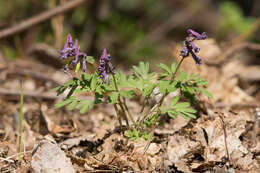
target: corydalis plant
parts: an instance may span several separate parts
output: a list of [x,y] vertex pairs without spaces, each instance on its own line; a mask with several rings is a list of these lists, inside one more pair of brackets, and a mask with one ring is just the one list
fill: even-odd
[[70,70],[71,70],[75,68],[76,71],[78,71],[81,65],[83,71],[85,72],[86,68],[86,60],[87,54],[80,52],[80,47],[78,44],[78,40],[75,40],[75,43],[73,42],[71,34],[68,34],[64,46],[63,50],[59,50],[61,60],[65,60],[65,64],[63,68],[64,72],[67,74],[72,78],[72,75],[67,71]]
[[[178,64],[173,63],[169,66],[162,64],[158,66],[164,71],[157,74],[154,72],[150,72],[149,63],[140,62],[138,66],[133,66],[132,73],[128,76],[115,70],[111,62],[111,58],[106,49],[104,49],[99,61],[99,65],[95,72],[89,74],[85,73],[81,73],[81,78],[74,78],[70,80],[63,85],[56,88],[57,93],[60,94],[69,89],[66,99],[63,102],[56,104],[56,107],[61,107],[67,105],[69,110],[79,108],[81,113],[85,113],[88,109],[92,109],[95,104],[112,104],[115,110],[121,129],[125,122],[127,129],[124,134],[127,137],[131,139],[136,139],[142,136],[146,139],[151,137],[161,115],[166,114],[173,118],[177,116],[196,118],[196,111],[191,106],[190,102],[186,102],[180,98],[185,98],[191,101],[191,103],[195,103],[196,99],[196,95],[202,92],[209,97],[212,97],[210,93],[203,88],[207,83],[204,79],[194,74],[188,74],[183,71],[179,70],[182,63],[190,53],[197,64],[201,64],[201,60],[194,53],[199,51],[199,48],[194,45],[193,40],[206,40],[206,33],[199,34],[189,28],[188,32],[188,36],[185,41],[184,47],[181,51],[182,60]],[[127,102],[136,96],[143,98],[138,115],[133,116],[128,106]],[[165,99],[170,93],[179,91],[180,94],[171,99],[169,108],[164,106]],[[93,94],[93,100],[85,100],[75,95],[82,92]],[[159,101],[155,102],[155,97],[159,95],[160,97]],[[72,46],[66,46],[70,48]]]

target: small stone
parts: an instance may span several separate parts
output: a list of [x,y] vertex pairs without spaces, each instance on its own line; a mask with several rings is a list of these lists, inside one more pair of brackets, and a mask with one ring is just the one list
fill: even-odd
[[69,158],[67,158],[64,152],[59,148],[57,144],[52,143],[49,141],[44,140],[40,142],[36,148],[33,153],[32,161],[31,165],[35,172],[38,173],[75,173],[75,171]]

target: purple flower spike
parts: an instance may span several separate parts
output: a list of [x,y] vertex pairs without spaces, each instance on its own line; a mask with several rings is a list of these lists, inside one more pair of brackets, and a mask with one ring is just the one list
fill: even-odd
[[68,58],[69,58],[73,57],[72,61],[67,62],[64,67],[64,72],[67,73],[71,78],[71,74],[68,74],[69,73],[68,70],[73,70],[79,62],[82,64],[82,70],[85,71],[86,69],[86,54],[82,52],[80,52],[80,47],[78,44],[78,39],[77,41],[76,39],[74,44],[73,41],[71,34],[68,34],[64,46],[63,50],[59,50],[60,56],[61,59],[64,60]]
[[195,31],[191,29],[188,29],[187,32],[189,33],[189,37],[194,37],[198,40],[203,40],[207,38],[206,32],[204,32],[201,34],[200,34]]
[[109,82],[109,75],[110,73],[114,74],[115,72],[114,73],[114,68],[111,62],[111,58],[110,57],[107,53],[107,50],[105,49],[104,48],[102,56],[100,58],[100,63],[98,67],[98,70],[100,78],[103,79],[103,82]]
[[184,48],[181,50],[180,55],[181,56],[184,58],[189,56],[190,53],[192,56],[192,57],[197,65],[201,65],[202,64],[202,60],[198,57],[197,57],[195,53],[198,53],[200,50],[194,43],[193,41],[196,40],[203,40],[207,38],[207,36],[205,32],[204,32],[201,34],[200,34],[196,32],[191,29],[188,29],[187,31],[189,35],[188,36],[184,42]]

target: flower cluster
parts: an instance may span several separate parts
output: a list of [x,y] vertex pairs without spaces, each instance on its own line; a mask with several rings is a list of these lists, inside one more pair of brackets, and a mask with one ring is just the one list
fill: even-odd
[[77,41],[76,39],[74,44],[72,38],[71,34],[68,34],[66,40],[63,50],[59,50],[60,56],[60,57],[62,60],[66,60],[70,58],[72,58],[72,60],[70,60],[65,64],[64,68],[64,72],[68,74],[71,78],[72,77],[70,73],[67,71],[70,69],[72,69],[79,64],[80,65],[82,66],[82,70],[85,71],[86,69],[86,59],[87,55],[85,53],[81,52],[80,51],[80,47],[78,44],[78,39]]
[[110,82],[108,81],[109,77],[109,74],[112,73],[114,74],[115,72],[114,73],[114,68],[111,62],[111,60],[110,55],[107,54],[107,50],[105,49],[104,48],[103,53],[100,58],[100,62],[98,68],[99,75],[101,79],[103,79],[104,82]]
[[197,57],[195,53],[198,53],[200,50],[194,43],[193,41],[196,40],[203,40],[207,38],[207,36],[205,32],[204,32],[201,34],[198,33],[190,29],[187,30],[187,31],[189,35],[188,36],[184,42],[184,47],[181,51],[180,56],[182,56],[184,58],[188,56],[190,55],[188,54],[191,54],[193,58],[197,65],[201,65],[202,63],[201,59],[198,57]]

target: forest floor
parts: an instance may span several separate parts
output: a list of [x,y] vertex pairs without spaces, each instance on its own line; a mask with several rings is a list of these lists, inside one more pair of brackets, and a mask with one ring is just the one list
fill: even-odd
[[[38,58],[31,56],[10,61],[0,56],[0,173],[15,172],[127,172],[198,172],[239,173],[245,172],[256,173],[260,171],[260,64],[253,55],[244,49],[236,50],[226,53],[212,39],[208,39],[199,46],[208,48],[200,53],[204,64],[199,67],[195,66],[191,58],[187,58],[181,68],[189,73],[191,72],[199,74],[209,82],[207,89],[213,94],[214,98],[210,100],[203,96],[199,96],[196,108],[198,112],[197,119],[184,119],[180,117],[169,119],[166,115],[162,117],[163,125],[155,129],[154,140],[150,143],[142,139],[132,141],[125,138],[118,127],[113,108],[108,105],[99,105],[82,116],[78,110],[70,111],[65,108],[59,109],[54,108],[55,103],[61,100],[51,89],[67,80],[67,76],[57,68],[59,62],[56,58],[47,57],[41,51],[42,57]],[[18,148],[19,127],[20,87],[21,78],[24,82],[24,103],[23,110],[24,114],[23,145],[23,152],[19,153]],[[141,106],[138,101],[132,101],[128,103],[133,111]],[[171,53],[176,57],[178,48],[174,48]],[[18,160],[19,155],[23,158]]]

